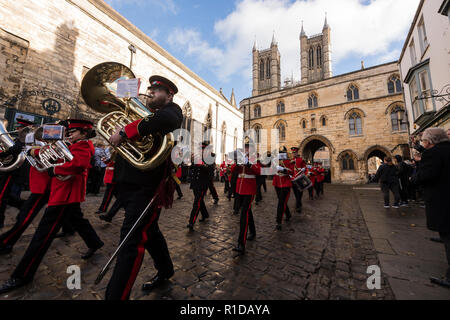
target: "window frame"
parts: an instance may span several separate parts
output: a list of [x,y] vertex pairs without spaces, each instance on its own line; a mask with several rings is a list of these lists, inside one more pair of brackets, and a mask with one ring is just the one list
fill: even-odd
[[[426,64],[414,71],[411,77],[409,78],[407,83],[409,87],[410,91],[410,98],[413,114],[414,122],[422,115],[429,112],[435,112],[436,110],[435,98],[421,99],[419,98],[423,95],[421,79],[419,75],[426,72],[427,76],[426,80],[429,87],[426,91],[427,91],[431,94],[433,90],[432,80],[429,68],[429,64]],[[429,102],[430,106],[429,110],[426,110],[425,102],[428,105]],[[417,94],[415,97],[415,92]]]
[[[362,115],[355,111],[350,115],[349,116],[348,120],[349,122],[349,135],[352,136],[362,136],[363,134],[363,130]],[[358,124],[358,119],[359,121],[359,127]],[[360,131],[357,130],[360,129]]]

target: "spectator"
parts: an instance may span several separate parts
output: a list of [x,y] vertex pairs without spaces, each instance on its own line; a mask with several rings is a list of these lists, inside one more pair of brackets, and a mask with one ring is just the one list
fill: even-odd
[[378,169],[374,179],[376,182],[380,182],[381,188],[384,195],[384,207],[389,209],[390,205],[390,199],[389,190],[394,194],[394,203],[393,208],[399,208],[400,198],[399,190],[398,171],[396,167],[392,162],[391,157],[385,157],[384,162]]
[[450,288],[450,202],[448,198],[450,187],[450,140],[445,131],[440,128],[429,128],[425,130],[421,140],[425,150],[422,154],[422,159],[416,173],[412,179],[412,183],[422,185],[424,189],[424,197],[428,229],[438,232],[445,247],[446,255],[448,264],[448,268],[444,279],[433,277],[429,279],[434,283]]
[[401,206],[407,206],[408,204],[408,191],[410,182],[409,182],[411,174],[411,167],[405,162],[403,160],[402,156],[398,155],[394,155],[397,162],[397,166],[399,178],[399,188],[401,200]]

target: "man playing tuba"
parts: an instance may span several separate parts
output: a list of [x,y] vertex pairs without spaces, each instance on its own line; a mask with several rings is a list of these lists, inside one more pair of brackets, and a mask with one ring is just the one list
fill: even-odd
[[[158,219],[163,205],[157,201],[137,229],[131,236],[118,255],[116,264],[105,294],[106,300],[124,300],[128,299],[141,265],[145,250],[149,252],[153,259],[158,272],[150,281],[144,284],[143,289],[149,291],[174,275],[173,266],[165,239],[158,226]],[[142,171],[133,166],[119,154],[116,159],[114,180],[117,184],[117,196],[125,210],[125,217],[121,230],[121,241],[123,240],[151,200],[156,196],[161,199],[170,195],[164,193],[164,180],[170,172],[170,159],[167,159],[164,163],[152,170]],[[151,76],[146,105],[155,112],[148,117],[136,121],[122,128],[118,128],[110,139],[110,143],[116,147],[127,140],[136,140],[149,135],[155,136],[159,134],[163,136],[181,127],[183,117],[181,108],[172,101],[178,90],[174,83],[162,76]]]

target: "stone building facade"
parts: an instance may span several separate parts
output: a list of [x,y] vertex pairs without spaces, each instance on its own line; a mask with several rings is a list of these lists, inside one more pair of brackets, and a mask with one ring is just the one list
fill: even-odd
[[233,93],[230,99],[215,89],[176,59],[102,0],[72,0],[14,1],[0,0],[0,112],[10,123],[10,128],[17,117],[27,118],[39,123],[43,123],[70,117],[81,117],[96,121],[101,116],[86,107],[80,95],[80,86],[83,76],[89,69],[102,62],[113,61],[129,66],[142,82],[141,91],[144,92],[149,84],[148,79],[151,74],[159,74],[174,81],[180,90],[173,100],[182,107],[185,116],[184,127],[193,131],[199,141],[204,138],[199,134],[210,128],[209,138],[213,144],[218,163],[227,152],[232,151],[242,141],[243,117],[236,104]]
[[[244,113],[244,129],[267,130],[276,129],[279,133],[281,146],[288,148],[295,146],[300,148],[301,155],[310,163],[315,157],[315,153],[319,150],[323,157],[323,146],[328,150],[332,182],[339,183],[367,183],[369,167],[368,160],[374,157],[382,158],[387,155],[401,154],[409,157],[408,138],[408,129],[402,92],[402,88],[397,61],[359,70],[336,76],[332,76],[330,37],[331,27],[325,22],[322,34],[308,38],[302,27],[300,36],[302,79],[300,83],[277,88],[269,92],[261,91],[261,87],[253,88],[254,95],[241,101],[240,105]],[[272,51],[277,50],[275,41],[272,41]],[[253,57],[257,56],[258,49],[254,48]],[[270,132],[267,139],[270,148]],[[259,70],[254,70],[254,74],[259,74]],[[257,141],[262,139],[257,133]],[[260,84],[254,81],[254,85]]]

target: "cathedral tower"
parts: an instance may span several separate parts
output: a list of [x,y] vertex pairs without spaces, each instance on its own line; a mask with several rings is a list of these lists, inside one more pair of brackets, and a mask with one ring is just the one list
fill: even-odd
[[280,90],[281,86],[280,54],[278,49],[278,45],[275,39],[275,36],[273,36],[270,48],[265,50],[258,50],[257,47],[256,40],[253,49],[253,87],[252,96],[256,96],[262,94]]
[[302,22],[302,27],[300,35],[301,69],[301,83],[305,84],[322,80],[332,77],[331,46],[331,37],[330,39],[331,30],[327,22],[326,16],[322,32],[322,33],[308,37],[305,33]]

